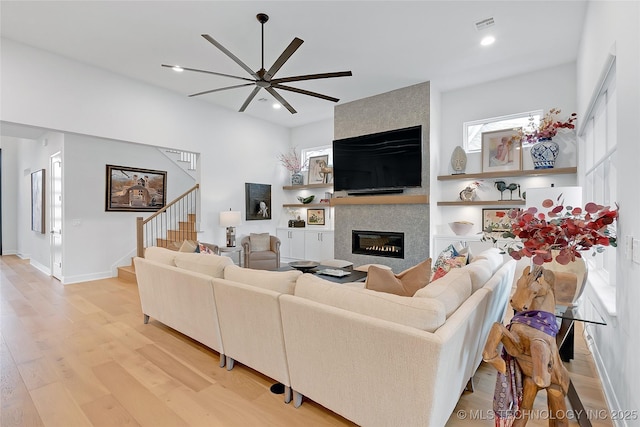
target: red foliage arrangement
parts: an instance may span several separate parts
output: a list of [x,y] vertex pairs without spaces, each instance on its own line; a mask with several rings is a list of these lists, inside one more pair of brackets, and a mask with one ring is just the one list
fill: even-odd
[[525,129],[521,130],[519,137],[520,139],[530,143],[534,143],[544,139],[548,139],[554,137],[557,133],[559,129],[573,129],[576,127],[573,123],[577,118],[577,114],[573,113],[565,120],[558,119],[558,115],[562,112],[557,108],[552,108],[545,115],[537,126],[535,125],[533,117],[530,117],[529,122]]
[[[550,199],[546,199],[543,203],[543,207],[552,209],[548,213],[538,212],[534,206],[526,210],[520,209],[512,209],[506,213],[511,224],[511,230],[503,233],[502,238],[519,238],[520,242],[515,242],[507,248],[509,255],[516,260],[526,257],[531,257],[534,264],[541,265],[554,259],[551,251],[558,251],[555,260],[560,264],[565,265],[582,257],[580,252],[595,249],[596,252],[603,252],[606,246],[617,247],[617,240],[615,234],[615,228],[611,226],[618,217],[618,210],[591,202],[587,203],[583,209],[579,207],[564,206],[559,195],[557,205]],[[491,229],[484,229],[485,237],[496,242]]]

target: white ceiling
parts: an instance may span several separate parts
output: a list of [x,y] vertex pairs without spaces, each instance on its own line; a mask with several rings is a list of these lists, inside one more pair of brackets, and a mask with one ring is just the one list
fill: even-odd
[[[349,70],[353,71],[352,77],[296,82],[289,85],[335,97],[347,102],[430,80],[442,92],[575,61],[586,5],[584,1],[226,1],[2,1],[0,5],[2,36],[173,91],[182,95],[238,84],[238,80],[191,72],[176,73],[159,65],[166,63],[248,77],[245,71],[201,36],[207,33],[255,70],[260,68],[260,25],[254,16],[261,11],[271,16],[265,27],[265,69],[269,67],[295,36],[305,41],[275,77]],[[280,90],[281,95],[299,112],[293,116],[285,109],[273,110],[273,97],[262,89],[244,113],[288,127],[293,127],[332,117],[334,102]],[[201,96],[200,99],[237,111],[253,88],[245,87]],[[493,16],[496,26],[480,31],[476,30],[474,22]],[[479,40],[486,34],[493,34],[497,40],[491,47],[480,47]],[[257,98],[267,98],[269,102],[259,102]]]

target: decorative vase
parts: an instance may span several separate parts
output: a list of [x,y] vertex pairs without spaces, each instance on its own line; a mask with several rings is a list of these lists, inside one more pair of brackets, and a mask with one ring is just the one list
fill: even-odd
[[459,196],[460,200],[465,201],[471,201],[475,199],[476,195],[475,189],[469,187],[464,188],[459,194]]
[[303,185],[304,183],[304,177],[301,173],[297,172],[298,173],[293,173],[291,176],[291,185]]
[[[571,276],[568,281],[566,277],[559,277],[555,292],[556,304],[566,306],[574,306],[582,294],[587,281],[588,271],[584,258],[577,258],[573,261],[565,265],[559,264],[554,260],[560,251],[552,250],[553,262],[543,264],[543,268],[562,274],[571,273],[576,276],[574,280]],[[575,289],[573,285],[575,282]]]
[[532,147],[530,151],[533,162],[534,169],[545,169],[554,168],[555,162],[559,152],[559,145],[550,138],[540,138]]

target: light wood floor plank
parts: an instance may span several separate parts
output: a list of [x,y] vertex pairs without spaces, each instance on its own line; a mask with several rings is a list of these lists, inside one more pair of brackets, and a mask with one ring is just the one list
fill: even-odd
[[137,349],[140,354],[179,382],[185,385],[189,388],[195,391],[199,391],[211,385],[212,383],[184,365],[154,345],[147,345]]
[[167,407],[160,400],[116,362],[109,362],[93,368],[96,375],[103,384],[109,389],[116,400],[139,422],[141,426],[158,427],[176,427],[187,426],[188,424]]
[[1,404],[0,413],[0,426],[7,427],[15,427],[32,426],[36,427],[43,426],[40,416],[27,389],[6,345],[3,339],[0,345],[0,400]]
[[92,425],[90,421],[72,397],[60,382],[55,382],[31,391],[30,393],[40,416],[45,426],[55,427],[66,426],[83,427]]
[[110,394],[101,397],[81,406],[83,410],[92,423],[94,427],[139,427],[140,425],[114,397]]
[[[30,266],[29,261],[5,255],[0,260],[0,398],[2,402],[0,421],[1,427],[48,426],[146,426],[181,425],[214,427],[255,426],[319,427],[330,426],[354,426],[351,422],[307,399],[300,408],[284,404],[282,395],[271,394],[269,388],[274,381],[238,362],[232,372],[218,367],[220,354],[153,319],[144,325],[136,285],[113,278],[64,286],[57,281]],[[463,393],[446,427],[493,426],[495,422],[486,415],[491,411],[496,371],[483,363],[475,375],[475,393]],[[597,372],[578,325],[575,358],[567,367],[587,409],[594,411],[607,409]],[[546,410],[546,394],[540,391],[535,409]],[[594,427],[611,427],[611,421],[591,419]],[[531,420],[529,427],[547,427],[545,420]],[[461,410],[466,412],[465,419],[456,415]],[[477,418],[469,419],[473,410]],[[570,427],[578,424],[571,419]],[[486,419],[478,419],[483,412]]]

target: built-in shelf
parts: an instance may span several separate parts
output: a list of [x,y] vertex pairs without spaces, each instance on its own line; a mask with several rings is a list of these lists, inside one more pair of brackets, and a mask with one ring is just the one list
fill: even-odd
[[307,208],[319,208],[330,207],[330,204],[326,203],[310,203],[306,204],[299,203],[295,204],[283,204],[283,207]]
[[524,205],[526,200],[501,200],[493,201],[485,200],[463,201],[457,200],[459,201],[441,201],[437,202],[437,206],[481,206],[479,205],[501,206]]
[[510,171],[490,172],[465,174],[443,175],[438,176],[437,180],[461,180],[482,179],[486,179],[508,177],[518,177],[520,176],[529,177],[564,174],[573,174],[577,173],[577,167],[567,167],[565,168],[539,169],[529,170]]
[[428,195],[378,195],[376,196],[355,196],[334,198],[330,199],[331,206],[344,205],[372,205],[395,204],[429,204],[429,199]]
[[330,183],[317,183],[315,184],[298,185],[292,186],[294,185],[288,186],[283,186],[283,190],[298,190],[313,189],[328,188],[332,188],[334,184]]

